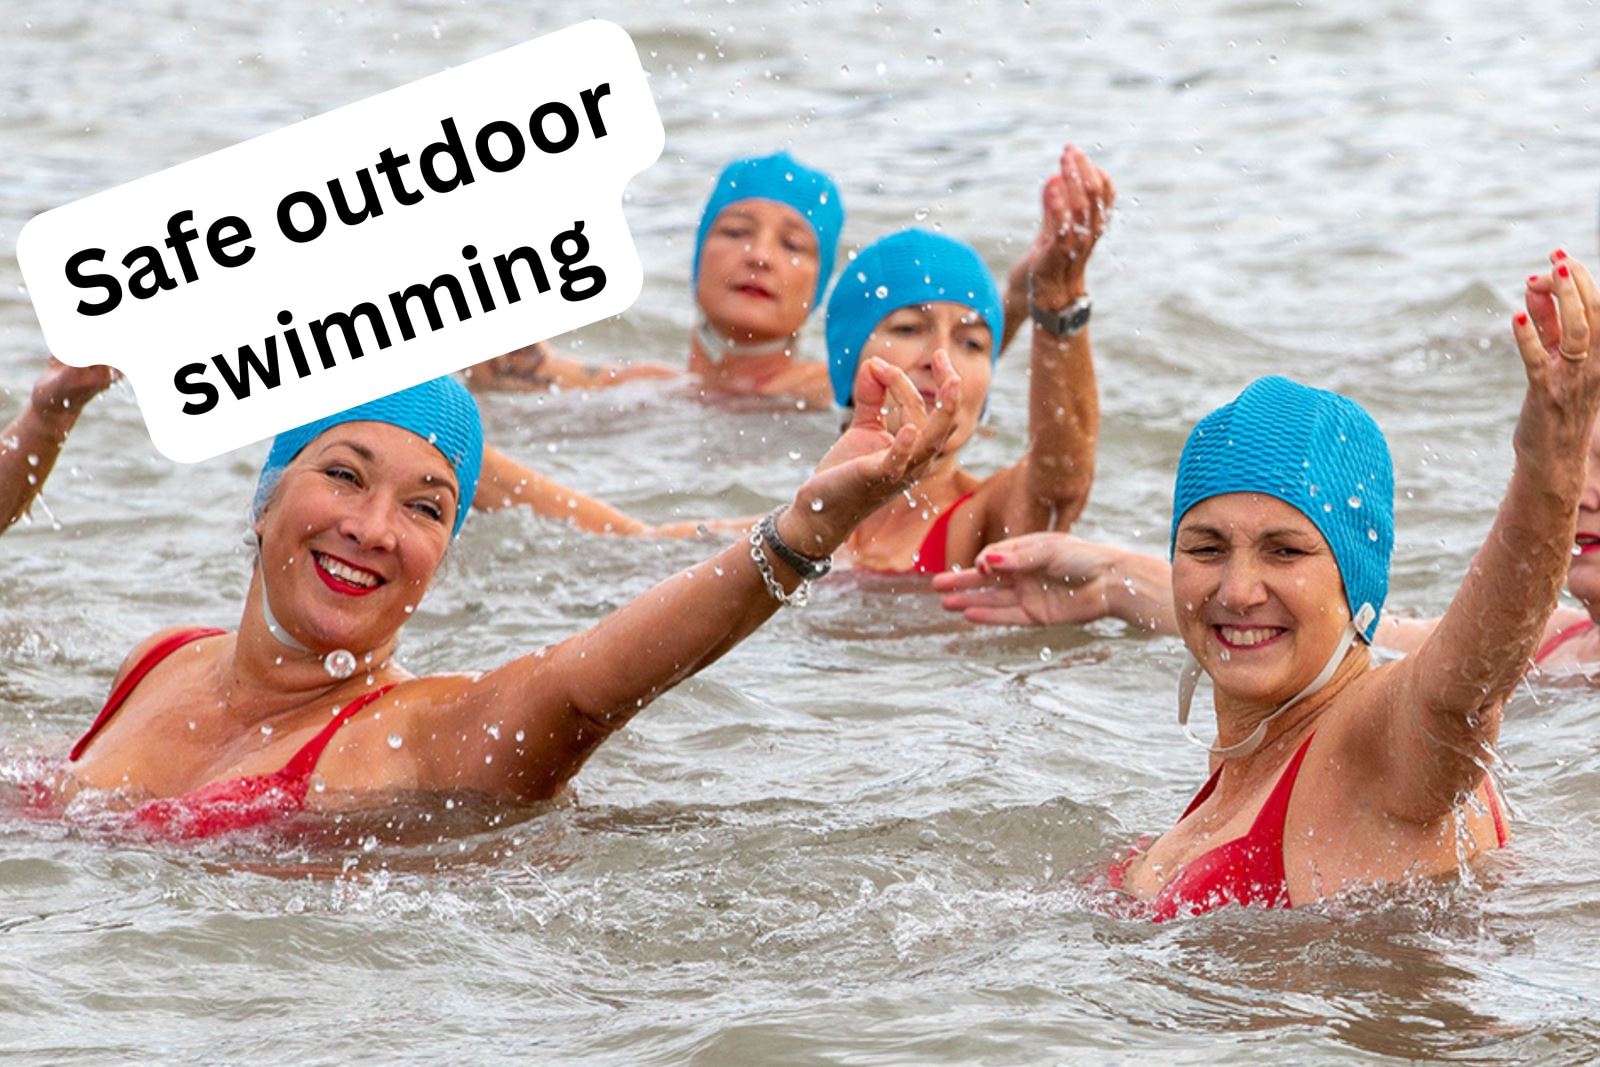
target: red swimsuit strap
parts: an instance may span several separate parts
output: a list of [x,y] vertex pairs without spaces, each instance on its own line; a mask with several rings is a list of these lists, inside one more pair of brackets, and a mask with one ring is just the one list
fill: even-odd
[[940,574],[946,569],[948,528],[951,519],[958,508],[974,495],[975,489],[964,494],[936,517],[918,550],[911,573],[924,574]]
[[227,633],[224,629],[197,627],[175,633],[151,648],[120,681],[114,688],[94,722],[69,752],[69,761],[77,761],[90,742],[115,714],[142,679],[158,664],[178,649],[191,642]]
[[1585,633],[1596,625],[1592,619],[1586,618],[1559,630],[1543,643],[1535,654],[1534,661],[1535,665],[1539,664],[1566,642]]
[[[1301,763],[1314,736],[1314,731],[1300,747],[1290,761],[1245,837],[1253,839],[1271,816],[1279,823],[1278,834],[1281,840],[1282,824],[1286,821],[1287,807]],[[1220,765],[1202,787],[1180,817],[1180,822],[1194,812],[1214,791],[1223,769]]]
[[383,696],[395,686],[391,683],[364,694],[352,701],[336,714],[326,726],[291,757],[278,774],[290,780],[309,779],[325,749],[337,731],[354,715]]

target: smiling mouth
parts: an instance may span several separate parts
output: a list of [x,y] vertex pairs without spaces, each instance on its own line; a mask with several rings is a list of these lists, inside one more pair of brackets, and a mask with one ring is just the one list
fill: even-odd
[[312,551],[315,572],[329,588],[344,595],[359,596],[370,594],[385,583],[385,579],[373,572],[324,553]]
[[1575,538],[1576,554],[1583,555],[1596,551],[1600,551],[1600,537],[1592,534],[1579,533]]
[[1213,625],[1212,630],[1219,643],[1231,651],[1245,651],[1258,649],[1274,643],[1288,632],[1284,627],[1241,627]]

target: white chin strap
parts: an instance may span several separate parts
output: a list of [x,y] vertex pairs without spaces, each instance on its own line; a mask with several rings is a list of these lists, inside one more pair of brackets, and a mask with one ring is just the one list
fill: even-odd
[[722,335],[712,328],[708,322],[702,320],[696,330],[696,337],[708,357],[718,362],[728,357],[745,357],[770,356],[794,350],[798,335],[790,335],[775,341],[743,344],[734,341]]
[[1191,653],[1186,653],[1186,663],[1179,676],[1178,695],[1178,722],[1186,738],[1212,755],[1224,759],[1249,755],[1257,749],[1265,738],[1269,725],[1287,711],[1325,687],[1334,675],[1354,641],[1371,623],[1376,614],[1369,604],[1364,604],[1353,621],[1345,629],[1336,648],[1318,675],[1304,688],[1260,722],[1250,735],[1236,744],[1218,747],[1197,737],[1188,725],[1192,702],[1203,668]]
[[[282,645],[294,651],[315,656],[314,652],[291,634],[279,623],[271,609],[263,570],[260,575],[260,592],[263,620],[271,636]],[[324,668],[332,678],[343,680],[355,672],[357,662],[355,655],[346,649],[334,649],[323,658]],[[257,565],[260,569],[260,539],[253,530],[246,533],[245,542],[257,548]]]
[[297,652],[310,653],[311,649],[299,641],[278,622],[271,609],[263,573],[260,580],[260,592],[263,618],[269,632],[279,643]]

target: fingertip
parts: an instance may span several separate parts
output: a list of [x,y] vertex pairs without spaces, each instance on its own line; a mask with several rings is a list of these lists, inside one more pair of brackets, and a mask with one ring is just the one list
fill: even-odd
[[1515,314],[1513,318],[1514,325],[1518,328],[1524,328],[1528,327],[1531,321],[1529,314],[1524,311]]

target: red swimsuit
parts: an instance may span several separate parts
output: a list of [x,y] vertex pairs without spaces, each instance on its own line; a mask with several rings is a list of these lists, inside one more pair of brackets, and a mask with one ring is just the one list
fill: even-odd
[[[392,684],[362,695],[343,708],[277,772],[246,776],[207,785],[183,795],[150,800],[131,813],[135,823],[168,837],[201,838],[252,827],[302,810],[318,760],[336,732],[348,719],[392,689]],[[71,751],[69,760],[75,762],[147,673],[174,651],[192,642],[227,632],[219,629],[199,628],[177,633],[152,648],[116,686],[93,724]]]
[[957,509],[974,495],[972,490],[960,497],[935,519],[917,552],[910,573],[923,574],[937,574],[947,570],[947,544],[949,523]]
[[1587,618],[1559,630],[1540,646],[1534,657],[1534,665],[1539,665],[1565,643],[1595,628],[1596,623]]
[[[1159,923],[1184,914],[1197,914],[1231,903],[1269,908],[1291,907],[1284,858],[1284,828],[1294,784],[1314,734],[1297,749],[1246,834],[1211,849],[1185,866],[1147,907],[1146,916]],[[1222,770],[1219,766],[1185,810],[1179,821],[1193,813],[1215,790]],[[1493,785],[1489,785],[1488,796],[1499,846],[1505,846],[1507,836]],[[1111,883],[1119,889],[1129,860],[1111,869]]]

